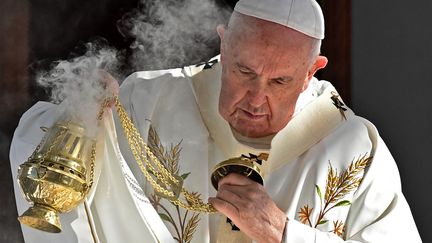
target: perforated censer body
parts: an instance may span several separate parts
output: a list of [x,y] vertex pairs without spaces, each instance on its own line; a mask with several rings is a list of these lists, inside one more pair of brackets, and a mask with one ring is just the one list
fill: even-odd
[[[46,135],[29,159],[24,163],[19,166],[18,175],[18,182],[26,199],[33,205],[19,217],[20,222],[34,228],[49,232],[56,233],[61,231],[61,226],[58,213],[63,213],[68,212],[74,208],[83,201],[92,183],[88,178],[92,178],[95,153],[95,140],[86,136],[86,132],[82,125],[70,122],[58,122],[52,128],[46,129]],[[86,164],[91,165],[91,175],[87,176]]]

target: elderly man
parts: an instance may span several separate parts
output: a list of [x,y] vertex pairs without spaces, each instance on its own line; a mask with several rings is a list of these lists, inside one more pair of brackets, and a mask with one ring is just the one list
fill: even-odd
[[[421,242],[408,205],[402,194],[397,166],[372,124],[356,116],[346,107],[330,83],[318,80],[312,76],[327,64],[327,59],[319,54],[321,41],[324,37],[323,19],[320,7],[314,0],[242,0],[237,4],[227,27],[219,26],[217,30],[221,40],[221,55],[205,64],[177,69],[135,73],[122,83],[119,95],[134,124],[153,150],[175,161],[173,173],[184,178],[184,186],[208,200],[221,213],[215,215],[199,214],[181,208],[158,196],[144,177],[134,159],[119,121],[115,125],[107,118],[105,147],[99,168],[96,173],[97,182],[86,203],[63,217],[63,232],[55,236],[23,228],[26,241],[33,242],[269,242]],[[16,131],[11,151],[12,168],[16,168],[34,150],[42,135],[38,127],[53,125],[56,106],[39,102],[23,116]],[[218,182],[217,192],[210,183],[209,175],[216,164],[227,159],[250,153],[256,155],[266,153],[270,155],[262,164],[263,184],[236,173],[229,174]],[[27,205],[19,194],[16,200],[20,214]]]

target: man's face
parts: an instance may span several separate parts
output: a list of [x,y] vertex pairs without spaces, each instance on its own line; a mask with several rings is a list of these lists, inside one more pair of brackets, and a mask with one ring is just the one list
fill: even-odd
[[[257,26],[257,28],[264,27],[258,31],[245,31],[249,34],[239,33],[235,28],[230,34],[229,40],[222,38],[222,85],[219,102],[219,111],[223,118],[238,132],[244,136],[251,137],[262,137],[277,133],[287,124],[292,117],[299,94],[307,87],[310,77],[308,73],[310,66],[310,45],[306,45],[300,42],[299,33],[281,26],[272,25],[273,29],[266,26]],[[228,41],[225,46],[223,41]],[[281,33],[280,28],[285,31]]]

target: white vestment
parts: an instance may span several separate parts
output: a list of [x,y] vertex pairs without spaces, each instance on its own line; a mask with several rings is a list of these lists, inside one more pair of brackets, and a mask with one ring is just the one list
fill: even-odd
[[[135,73],[123,82],[120,91],[121,100],[144,140],[148,139],[150,125],[156,130],[164,147],[168,149],[180,142],[179,175],[186,175],[184,185],[188,190],[200,193],[203,201],[217,193],[210,183],[209,176],[214,166],[221,161],[244,154],[266,152],[270,153],[263,186],[281,210],[285,211],[288,219],[284,241],[289,243],[332,242],[421,242],[408,205],[402,193],[398,169],[386,146],[370,123],[346,110],[346,119],[314,143],[306,146],[306,151],[299,150],[296,141],[302,141],[301,134],[293,139],[288,132],[289,125],[274,137],[269,151],[256,149],[237,141],[227,123],[218,113],[217,106],[219,97],[221,68],[218,63],[209,68],[193,66],[176,69]],[[59,234],[48,234],[22,226],[25,242],[93,242],[91,227],[100,242],[176,242],[171,238],[181,235],[179,220],[186,224],[192,215],[162,199],[165,212],[159,207],[157,212],[151,208],[149,200],[153,192],[132,156],[128,145],[118,121],[114,124],[108,114],[105,123],[104,150],[105,160],[98,159],[97,180],[95,188],[88,199],[90,211],[87,215],[82,205],[70,213],[61,216],[63,232]],[[52,125],[56,106],[41,101],[24,114],[15,133],[10,153],[13,175],[15,179],[17,166],[26,160],[37,146],[43,134],[39,127]],[[373,156],[372,163],[359,176],[363,178],[358,188],[340,198],[341,204],[328,211],[316,227],[331,167],[340,174],[354,161],[365,156]],[[199,221],[191,243],[216,242],[219,223],[221,216],[217,214],[211,215],[199,214]],[[332,87],[329,83],[313,78],[308,88],[300,96],[296,106],[295,116],[299,116],[309,107],[313,107],[320,96]],[[15,181],[15,191],[19,215],[28,207]],[[325,126],[327,121],[323,120],[321,125],[316,120],[312,123],[304,122],[305,128],[299,127],[293,130],[306,132],[314,126]],[[306,207],[311,227],[300,214]],[[166,220],[171,216],[179,225],[175,226]],[[302,151],[293,157],[291,151]],[[341,231],[339,237],[334,229]],[[334,101],[329,98],[328,102],[332,105]]]

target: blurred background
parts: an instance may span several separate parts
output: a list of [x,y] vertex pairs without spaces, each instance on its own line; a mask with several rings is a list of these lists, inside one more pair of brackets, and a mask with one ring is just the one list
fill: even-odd
[[[121,0],[0,0],[0,6],[0,141],[0,242],[23,242],[16,211],[10,165],[8,152],[12,135],[22,113],[38,100],[47,100],[47,92],[36,85],[34,76],[41,70],[47,69],[53,61],[83,54],[82,45],[97,39],[120,51],[121,63],[117,77],[122,79],[134,71],[147,69],[176,67],[205,61],[218,53],[218,39],[214,29],[218,23],[226,23],[230,12],[236,1],[212,0],[188,0],[194,2],[190,11],[180,11],[171,16],[154,16],[154,6],[166,7],[187,2],[180,0]],[[432,149],[432,102],[429,98],[432,82],[429,72],[432,68],[432,29],[429,25],[432,0],[405,1],[397,0],[328,1],[320,0],[326,19],[326,38],[323,43],[322,53],[331,61],[326,69],[317,74],[319,78],[331,81],[355,112],[373,122],[386,142],[397,162],[400,171],[404,193],[409,203],[424,242],[432,242],[431,221],[432,214],[429,208],[432,203],[431,189],[432,185],[432,159],[428,152]],[[139,14],[146,14],[140,21],[158,27],[169,18],[169,25],[163,25],[170,37],[169,41],[177,40],[182,35],[186,41],[177,43],[174,47],[182,49],[182,58],[163,57],[167,62],[154,64],[160,50],[139,52],[140,47],[151,48],[154,35],[139,36],[132,34],[130,17]],[[202,33],[186,31],[203,25]],[[137,45],[138,38],[146,42]]]

